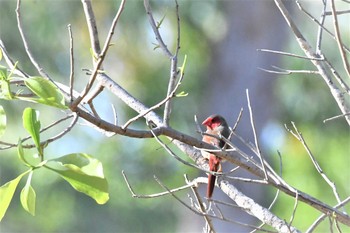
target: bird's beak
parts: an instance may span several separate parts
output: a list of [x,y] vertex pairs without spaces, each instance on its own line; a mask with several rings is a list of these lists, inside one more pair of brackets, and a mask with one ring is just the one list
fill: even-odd
[[213,118],[209,117],[207,119],[202,122],[202,126],[203,125],[209,126],[211,121],[213,120],[211,119]]

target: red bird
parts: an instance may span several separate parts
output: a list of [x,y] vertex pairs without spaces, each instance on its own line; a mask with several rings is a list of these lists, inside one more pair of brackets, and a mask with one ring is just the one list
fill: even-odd
[[[224,141],[214,137],[208,135],[213,135],[217,136],[221,135],[226,138],[230,137],[229,136],[230,132],[228,125],[226,121],[222,116],[216,114],[210,116],[205,120],[201,123],[207,127],[205,134],[208,134],[203,136],[203,141],[210,144],[220,148],[224,147],[225,143]],[[220,163],[221,159],[213,154],[202,150],[203,157],[209,160],[209,169],[214,172],[221,171],[221,167]],[[211,199],[215,184],[216,176],[209,174],[208,176],[207,197]]]

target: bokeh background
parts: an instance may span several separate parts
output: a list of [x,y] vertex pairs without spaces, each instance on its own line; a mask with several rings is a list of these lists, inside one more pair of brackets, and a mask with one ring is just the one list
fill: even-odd
[[[249,89],[257,129],[263,152],[278,171],[279,161],[277,150],[282,154],[283,176],[290,184],[331,205],[335,205],[336,201],[330,188],[316,171],[301,144],[283,128],[293,120],[302,132],[316,158],[324,171],[336,184],[341,198],[349,196],[350,138],[348,125],[341,119],[324,124],[322,120],[340,113],[327,87],[318,75],[298,75],[278,76],[264,72],[257,68],[270,68],[274,65],[290,69],[314,69],[309,61],[258,52],[262,48],[281,50],[303,55],[287,25],[272,1],[250,0],[205,1],[193,0],[179,0],[181,27],[181,46],[179,64],[187,54],[186,75],[180,89],[190,94],[174,101],[171,124],[174,128],[199,138],[193,118],[195,114],[200,121],[213,113],[221,113],[232,125],[242,107],[245,111],[236,132],[247,140],[253,141],[252,130],[250,126],[245,91]],[[152,139],[132,139],[116,135],[109,138],[81,122],[69,134],[46,147],[46,157],[52,158],[75,152],[84,152],[92,155],[103,162],[110,189],[110,201],[104,205],[99,205],[93,200],[74,190],[64,181],[50,172],[43,170],[34,173],[33,184],[37,194],[36,213],[35,218],[23,210],[19,201],[19,194],[25,180],[21,181],[14,198],[0,226],[0,232],[201,232],[204,224],[202,217],[195,215],[170,196],[153,199],[133,199],[121,175],[122,169],[126,172],[135,191],[140,194],[150,194],[163,191],[152,177],[156,174],[169,188],[184,185],[183,173],[187,173],[192,178],[203,174],[178,162],[170,156]],[[24,28],[31,50],[37,60],[54,79],[69,85],[69,39],[67,25],[71,23],[74,39],[75,65],[76,72],[75,83],[76,90],[81,91],[89,77],[80,69],[91,69],[90,41],[81,2],[77,0],[27,0],[22,2],[21,10]],[[166,94],[170,63],[160,49],[155,49],[156,42],[143,6],[143,0],[128,0],[112,41],[113,45],[109,50],[104,67],[107,74],[145,104],[150,106],[162,100]],[[0,0],[0,36],[12,57],[29,74],[38,75],[26,55],[17,27],[15,11],[16,0]],[[174,1],[151,1],[156,20],[160,21],[164,17],[160,30],[168,47],[174,49],[176,38],[176,18]],[[7,114],[8,124],[6,133],[0,140],[14,143],[27,135],[22,126],[21,114],[28,103],[0,101]],[[111,103],[115,106],[120,124],[136,114],[106,90],[95,100],[95,106],[103,118],[113,122]],[[119,1],[101,0],[93,2],[101,43],[103,43],[112,20],[119,7]],[[19,161],[15,148],[0,151],[0,185],[14,178],[26,169]],[[316,44],[317,26],[300,11],[290,0],[287,5],[302,32],[312,45]],[[269,206],[276,190],[256,185],[236,182],[238,188],[264,206]],[[321,214],[300,202],[293,223],[303,231]],[[325,34],[322,50],[345,78],[335,41]],[[281,193],[273,210],[280,218],[288,220],[292,214],[294,199]],[[39,111],[43,127],[66,114],[50,107],[28,104]],[[214,221],[217,232],[248,232],[252,229],[220,221]],[[235,220],[257,225],[256,220],[237,210],[222,208],[226,215]],[[318,19],[322,5],[315,1],[301,1],[305,8]],[[339,17],[344,42],[349,45],[349,15]],[[68,121],[42,135],[43,139],[51,137],[69,125]],[[335,1],[340,10],[350,5],[342,1]],[[327,221],[318,229],[326,231],[330,228]],[[141,120],[132,127],[143,128],[145,123]],[[189,189],[178,194],[186,200]],[[215,191],[216,198],[226,198],[219,191]],[[325,24],[332,29],[330,17]],[[250,176],[243,171],[236,175]],[[29,155],[35,152],[28,150]]]

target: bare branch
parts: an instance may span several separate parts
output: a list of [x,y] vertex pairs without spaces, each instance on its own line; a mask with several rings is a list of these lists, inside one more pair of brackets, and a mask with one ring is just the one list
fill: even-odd
[[2,50],[2,54],[5,59],[6,63],[10,69],[11,71],[12,69],[13,73],[21,77],[25,78],[29,78],[29,75],[24,72],[24,71],[20,69],[18,64],[15,64],[9,55],[2,40],[0,38],[0,49]]
[[70,101],[72,104],[74,97],[73,98],[74,81],[74,55],[73,42],[73,38],[72,33],[71,26],[69,23],[68,28],[69,35],[70,41],[70,85]]
[[[64,121],[73,117],[74,117],[72,121],[68,127],[58,134],[40,143],[41,145],[45,145],[54,141],[60,138],[61,138],[71,130],[77,122],[78,118],[78,115],[74,113],[56,121],[44,128],[39,131],[39,133],[41,133],[55,126]],[[0,141],[0,144],[7,146],[5,147],[1,147],[0,150],[3,150],[15,147],[19,146],[18,145],[18,143],[8,143]],[[22,145],[23,148],[32,148],[37,147],[33,144],[29,144],[31,145]],[[31,136],[27,136],[21,140],[21,144],[22,143],[26,141],[31,138]]]
[[112,23],[102,51],[99,55],[95,64],[95,66],[87,85],[86,86],[82,93],[71,105],[71,109],[74,111],[83,98],[87,95],[91,88],[99,72],[105,57],[110,46],[110,42],[114,33],[115,28],[119,19],[124,8],[125,2],[127,0],[122,0],[119,7],[118,11],[115,16]]
[[[149,19],[149,22],[152,28],[155,35],[156,35],[156,39],[159,44],[158,44],[164,53],[171,59],[174,57],[172,53],[169,50],[164,42],[153,17],[153,15],[152,10],[150,5],[149,0],[144,0],[144,6]],[[178,36],[179,38],[179,33]],[[177,2],[176,3],[177,5]]]
[[[317,171],[321,176],[327,183],[332,189],[335,197],[339,204],[341,201],[334,182],[331,181],[323,171],[312,153],[304,139],[301,133],[297,128],[294,122],[291,122],[293,126],[294,130],[294,133],[292,133],[293,136],[301,142],[308,154],[311,160]],[[291,132],[290,128],[288,131]]]
[[[191,186],[191,189],[195,197],[197,203],[199,207],[199,210],[204,213],[206,212],[205,205],[204,207],[203,201],[202,201],[197,189],[197,186]],[[209,229],[210,232],[215,233],[215,231],[214,227],[212,223],[212,220],[206,215],[203,216],[205,220],[207,225],[208,225]],[[193,183],[189,181],[187,176],[186,174],[184,175],[186,183],[188,184]]]
[[344,117],[347,115],[350,115],[350,111],[349,113],[347,113],[339,115],[329,118],[326,119],[322,122],[325,123],[329,121]]
[[271,73],[283,75],[298,74],[319,74],[319,72],[318,71],[310,70],[293,70],[285,69],[275,66],[271,66],[277,70],[271,70],[258,67],[258,69],[259,69],[266,72]]
[[347,57],[343,48],[343,45],[341,37],[338,23],[335,6],[334,0],[331,0],[331,7],[333,19],[335,33],[336,39],[341,57],[343,62],[344,69],[345,69],[349,78],[350,78],[350,66]]
[[243,112],[243,108],[241,108],[237,118],[234,125],[233,126],[231,130],[230,134],[228,138],[228,140],[230,140],[233,134],[233,133],[236,129],[237,128],[242,116]]
[[296,211],[298,204],[298,193],[296,193],[294,206],[292,214],[289,222],[289,226],[292,226],[292,223],[294,219]]
[[149,113],[160,107],[165,104],[169,101],[170,101],[170,99],[175,97],[176,96],[175,94],[183,79],[183,74],[179,79],[176,85],[173,89],[164,100],[163,100],[157,104],[149,108],[145,111],[130,119],[121,127],[124,129],[126,129],[130,124],[143,117]]
[[[316,45],[316,54],[321,55],[322,38],[323,36],[323,27],[325,20],[326,17],[325,12],[327,8],[327,0],[322,0],[323,4],[323,7],[322,12],[320,18],[320,26],[318,28],[318,33]],[[311,14],[310,15],[311,17]]]
[[170,192],[169,191],[153,194],[148,195],[144,195],[136,194],[131,186],[131,185],[123,169],[122,174],[124,179],[126,183],[128,188],[132,195],[132,197],[137,198],[156,198],[162,196],[171,194],[169,193],[171,192],[176,192],[196,186],[198,181],[194,181],[187,183],[188,184],[181,187],[170,190]]
[[[314,59],[312,58],[317,58],[318,55],[314,53],[310,45],[301,33],[296,25],[293,20],[292,20],[288,11],[281,0],[274,0],[276,5],[282,14],[288,25],[294,34],[299,45],[306,55],[318,70],[320,74],[329,88],[340,109],[343,114],[349,112],[350,112],[349,106],[347,106],[344,97],[343,93],[339,90],[337,86],[332,83],[331,77],[327,73],[325,65],[322,60]],[[346,116],[345,118],[349,126],[350,124],[350,116]]]
[[[328,214],[323,214],[310,226],[306,232],[306,233],[310,233],[314,231],[319,224],[328,216],[329,216],[329,212]],[[342,202],[337,204],[337,205],[333,207],[335,208],[339,208],[344,206],[348,203],[350,202],[350,197],[345,198]]]
[[48,79],[54,83],[49,76],[39,64],[34,57],[31,52],[29,48],[25,34],[24,34],[22,25],[21,18],[20,8],[21,0],[17,0],[17,5],[16,9],[17,21],[18,29],[20,33],[25,50],[30,60],[40,74],[44,77]]
[[317,60],[321,61],[324,59],[322,58],[316,57],[312,57],[302,56],[286,52],[279,51],[267,49],[257,49],[257,51],[273,53],[274,54],[276,54],[288,56],[298,58],[309,60]]
[[262,154],[260,148],[257,135],[256,132],[255,126],[254,122],[252,109],[249,96],[249,92],[247,88],[246,90],[246,94],[248,105],[249,112],[250,116],[251,126],[252,126],[253,134],[255,142],[255,145],[258,157],[259,157],[261,164],[263,170],[265,175],[265,180],[267,180],[269,179],[265,166],[265,159],[264,159]]
[[256,203],[254,200],[248,197],[243,194],[226,180],[220,180],[219,185],[224,193],[230,197],[230,198],[236,202],[236,204],[242,208],[244,208],[247,213],[257,218],[261,221],[271,226],[275,229],[280,232],[301,232],[293,227],[288,226],[288,225],[284,220],[280,219],[265,208]]
[[97,27],[96,21],[94,13],[92,6],[91,0],[81,0],[82,2],[83,7],[89,32],[89,35],[91,47],[94,53],[93,56],[93,60],[94,64],[96,62],[95,58],[99,56],[101,52],[100,44]]
[[[322,21],[320,22],[308,12],[302,7],[301,3],[297,0],[296,3],[299,9],[304,13],[313,21],[321,28],[326,32],[335,40],[336,40],[336,36],[329,30],[325,27],[323,25]],[[348,52],[350,52],[350,48],[343,44],[343,48]],[[317,51],[317,54],[320,55],[319,52],[321,51]],[[321,20],[323,18],[322,16]],[[325,0],[321,0],[323,1]]]

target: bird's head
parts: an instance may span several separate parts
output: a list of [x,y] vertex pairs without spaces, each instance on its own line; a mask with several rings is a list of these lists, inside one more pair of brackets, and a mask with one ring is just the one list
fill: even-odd
[[220,131],[220,128],[228,128],[228,126],[226,120],[220,115],[215,114],[210,116],[205,120],[202,123],[202,125],[205,125],[208,129],[213,130],[219,129]]

